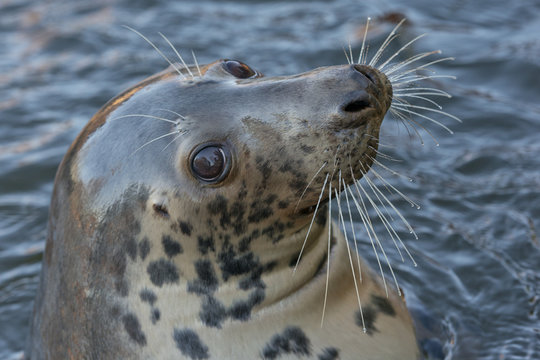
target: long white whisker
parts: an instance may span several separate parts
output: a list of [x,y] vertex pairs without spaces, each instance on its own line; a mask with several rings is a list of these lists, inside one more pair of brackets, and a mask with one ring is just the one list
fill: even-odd
[[[345,242],[347,246],[348,255],[354,283],[359,309],[362,321],[362,324],[364,333],[367,332],[364,319],[361,302],[359,292],[357,281],[350,248],[347,235],[347,230],[346,228],[342,211],[340,197],[334,188],[335,195],[337,202],[339,210],[339,214],[343,231],[345,238]],[[340,186],[341,188],[341,181]]]
[[423,106],[418,105],[414,105],[407,103],[398,103],[400,104],[396,104],[396,106],[419,109],[433,112],[444,115],[453,119],[461,123],[462,123],[462,120],[455,116],[444,111],[439,110]]
[[141,114],[130,114],[128,115],[122,115],[108,120],[111,121],[112,121],[124,118],[135,117],[140,117],[149,118],[166,122],[171,123],[175,125],[178,125],[178,122],[165,118],[151,115]]
[[195,55],[194,51],[192,49],[191,54],[192,52],[192,57],[193,59],[199,74],[199,76],[202,76],[201,70],[199,66],[199,64]]
[[[401,291],[392,267],[384,249],[381,242],[380,241],[376,235],[375,239],[379,248],[381,251],[387,263],[388,267],[396,285],[396,288],[399,296],[401,296]],[[357,192],[360,193],[359,187],[360,188],[372,206],[375,208],[376,206],[375,204],[369,195],[363,188],[360,182],[358,181],[354,183],[356,188]],[[388,296],[388,291],[387,293],[387,298]]]
[[138,148],[132,153],[129,155],[132,156],[136,153],[143,148],[148,145],[165,137],[178,133],[178,130],[175,130],[175,131],[162,135],[152,140],[147,142]]
[[331,207],[332,193],[332,182],[329,182],[329,201],[328,205],[329,209],[328,214],[328,235],[327,258],[327,264],[326,281],[324,299],[322,315],[321,320],[321,328],[323,327],[325,312],[327,303],[328,293],[329,278],[330,262],[331,240],[332,220],[331,215],[331,211],[332,205]]
[[441,106],[435,101],[431,99],[421,96],[414,94],[403,94],[398,96],[400,97],[398,98],[402,98],[404,97],[417,99],[425,101],[430,103],[437,107],[440,110],[442,110],[442,106]]
[[180,54],[175,47],[169,40],[167,37],[160,32],[157,33],[165,40],[175,53],[182,63],[184,67],[192,78],[194,77],[192,72],[191,72],[189,68]]
[[417,54],[394,65],[384,72],[386,74],[385,75],[389,76],[393,73],[402,68],[431,55],[435,54],[439,54],[442,52],[439,50],[436,50],[427,52]]
[[[447,131],[451,134],[455,133],[454,132],[446,126],[440,122],[430,117],[411,110],[404,107],[401,107],[401,105],[393,104],[392,106],[396,109],[405,112],[418,116],[425,119],[438,125]],[[408,120],[412,121],[412,118]]]
[[381,45],[380,47],[372,59],[369,64],[369,66],[375,67],[375,65],[379,59],[385,49],[391,42],[395,37],[394,35],[401,25],[404,23],[405,19],[402,19],[394,28]]
[[327,162],[325,161],[318,171],[315,173],[309,182],[306,186],[299,199],[295,207],[294,213],[296,213],[296,212],[301,201],[307,190],[310,186],[311,184],[320,172],[327,164]]
[[152,42],[146,37],[142,34],[136,30],[126,25],[122,25],[124,27],[140,36],[142,38],[154,48],[158,53],[177,71],[177,73],[185,79],[185,76],[175,64],[169,60],[169,58]]
[[[305,238],[299,254],[294,268],[293,271],[293,275],[296,271],[299,263],[305,247],[306,243],[314,222],[325,188],[326,190],[326,186],[329,176],[329,174],[327,173],[317,202],[314,213]],[[328,219],[329,222],[332,219]]]
[[419,66],[415,68],[407,70],[402,73],[397,74],[394,76],[390,76],[390,78],[389,78],[391,82],[394,81],[398,80],[406,75],[406,74],[418,71],[419,70],[424,69],[430,66],[441,62],[455,60],[453,57],[445,57],[447,58],[438,59]]
[[[359,274],[359,279],[362,284],[363,281],[362,276],[362,272],[360,262],[360,257],[358,247],[358,243],[354,229],[354,223],[352,217],[352,213],[349,200],[347,189],[347,187],[344,181],[342,179],[344,187],[344,191],[346,199],[347,207],[349,215],[349,222],[353,236],[353,240],[354,242],[357,261],[357,263]],[[353,181],[357,181],[354,178],[353,176]]]
[[362,42],[361,49],[358,59],[358,64],[364,64],[365,62],[365,57],[367,57],[367,50],[365,51],[365,47],[367,34],[369,25],[369,23],[371,19],[372,18],[368,17],[366,23],[365,29]]
[[348,189],[358,212],[360,216],[365,229],[371,244],[374,253],[376,258],[383,282],[384,287],[387,295],[388,295],[388,290],[381,262],[378,253],[376,249],[375,244],[373,237],[376,237],[376,233],[372,226],[362,197],[360,193],[358,193],[363,209],[360,206],[357,200],[352,192],[350,185]]
[[374,164],[384,169],[392,174],[403,178],[409,180],[407,181],[413,182],[413,180],[412,178],[402,174],[392,169],[379,161],[374,157],[368,155],[368,157],[372,162],[373,160]]
[[455,80],[456,78],[455,76],[447,75],[432,75],[426,76],[418,75],[414,75],[412,76],[403,78],[396,82],[391,84],[394,88],[399,87],[403,85],[423,80],[439,78],[446,78]]
[[186,118],[182,115],[172,110],[167,109],[163,108],[159,108],[158,110],[170,112],[170,113],[174,114],[183,120],[186,120]]
[[179,132],[179,134],[173,138],[174,139],[170,141],[162,150],[162,152],[167,149],[167,147],[171,145],[173,143],[179,138],[184,135],[187,131],[183,131],[185,132]]
[[421,34],[410,41],[403,46],[397,51],[389,58],[382,64],[377,68],[381,71],[383,71],[383,68],[389,63],[404,50],[408,47],[413,43],[415,42],[426,35],[427,34]]

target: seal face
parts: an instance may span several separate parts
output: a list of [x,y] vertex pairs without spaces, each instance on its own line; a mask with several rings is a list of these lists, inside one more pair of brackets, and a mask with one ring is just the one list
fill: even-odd
[[[392,86],[383,74],[368,66],[354,64],[320,68],[294,76],[268,78],[237,60],[220,60],[200,68],[200,76],[185,78],[172,68],[149,78],[110,101],[94,116],[69,149],[56,176],[40,289],[36,301],[28,356],[32,359],[90,358],[101,359],[137,358],[148,359],[415,359],[418,355],[412,322],[402,300],[391,290],[389,296],[370,270],[352,263],[345,238],[328,217],[327,202],[367,172],[376,154],[380,124],[392,100]],[[362,272],[362,282],[359,290],[362,312],[353,279]]]

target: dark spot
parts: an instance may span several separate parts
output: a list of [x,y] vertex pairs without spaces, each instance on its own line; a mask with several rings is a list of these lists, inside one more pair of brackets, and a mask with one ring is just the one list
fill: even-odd
[[278,208],[283,209],[287,208],[289,205],[290,204],[286,201],[279,201],[278,204]]
[[198,238],[198,248],[200,253],[204,255],[206,255],[211,249],[211,251],[215,251],[214,244],[214,240],[212,236],[211,236],[204,238],[200,236]]
[[136,241],[132,238],[128,239],[130,240],[126,240],[125,247],[127,253],[131,259],[132,260],[134,261],[136,259],[137,255],[137,245]]
[[160,310],[156,308],[153,308],[151,314],[151,318],[152,324],[156,324],[160,319]]
[[265,359],[276,359],[282,355],[293,354],[299,357],[302,356],[311,356],[311,346],[310,341],[305,334],[299,327],[293,326],[289,326],[280,334],[275,334],[267,344],[262,352],[262,357]]
[[125,254],[122,250],[117,250],[114,254],[112,258],[112,263],[110,266],[111,274],[118,277],[122,277],[124,275],[126,268],[126,259]]
[[315,219],[316,224],[323,226],[326,224],[327,220],[327,216],[328,210],[327,212],[327,207],[326,205],[320,208],[318,212]]
[[201,295],[205,294],[210,295],[217,289],[218,285],[218,281],[212,264],[209,260],[204,259],[200,259],[195,262],[195,267],[198,277],[198,279],[188,282],[188,291],[194,293]]
[[152,307],[157,300],[157,297],[155,293],[152,290],[148,289],[144,289],[140,291],[139,295],[142,301],[145,302],[149,303]]
[[299,194],[301,194],[307,186],[307,183],[303,177],[296,177],[289,181],[289,185],[291,189],[296,191]]
[[119,305],[113,305],[109,312],[111,316],[113,319],[117,319],[120,315],[122,311]]
[[165,283],[178,283],[179,275],[177,267],[170,261],[164,259],[160,259],[160,260],[152,262],[147,266],[147,271],[153,284],[160,287]]
[[227,210],[227,200],[224,196],[220,195],[217,195],[215,199],[208,203],[207,207],[210,214],[215,215],[226,212]]
[[223,251],[218,254],[218,260],[222,274],[223,280],[226,282],[231,275],[240,275],[245,274],[249,272],[259,264],[255,259],[253,253],[249,253],[238,255],[231,246],[227,246]]
[[127,296],[129,293],[129,286],[127,282],[123,279],[118,279],[120,280],[116,280],[115,284],[115,288],[119,294],[123,297]]
[[256,157],[257,168],[261,173],[263,177],[263,180],[267,180],[270,176],[272,172],[271,166],[270,165],[270,161],[264,161],[264,158],[260,156]]
[[[368,305],[362,309],[362,312],[365,324],[366,332],[367,334],[373,336],[374,332],[378,331],[375,325],[375,321],[377,316],[377,312],[375,310],[372,306]],[[362,317],[359,309],[355,314],[355,322],[358,327],[363,328]]]
[[144,333],[141,329],[141,327],[137,317],[132,313],[128,313],[122,317],[122,322],[123,320],[124,327],[131,339],[141,346],[145,346],[147,342],[146,337]]
[[150,245],[149,241],[147,237],[145,237],[139,244],[139,250],[140,256],[142,260],[145,260],[150,251]]
[[298,262],[299,264],[299,257],[301,261],[300,254],[300,252],[297,253],[291,257],[289,264],[289,267],[295,267]]
[[239,288],[243,290],[248,290],[252,288],[265,288],[265,284],[261,281],[261,276],[263,272],[263,267],[259,265],[254,268],[251,271],[248,276],[243,279],[239,282]]
[[201,308],[199,315],[202,322],[207,326],[212,327],[221,328],[221,323],[228,317],[227,312],[225,306],[218,300],[208,295],[203,302]]
[[322,353],[318,355],[318,360],[338,360],[339,358],[339,350],[334,347],[330,347],[323,349]]
[[173,335],[176,345],[183,355],[188,357],[192,359],[205,359],[209,358],[208,350],[208,346],[204,345],[196,332],[190,329],[174,329]]
[[180,221],[179,220],[180,231],[181,229],[182,233],[188,236],[190,236],[193,228],[191,224],[186,222]]
[[372,304],[376,306],[382,313],[392,317],[396,315],[396,313],[393,307],[387,298],[375,295],[371,295],[371,300]]
[[242,300],[234,302],[230,308],[229,311],[230,316],[235,320],[246,321],[250,318],[253,307],[259,304],[263,301],[265,297],[265,293],[263,289],[257,289],[252,292],[247,300]]
[[267,206],[264,202],[260,201],[256,201],[251,204],[251,207],[250,212],[248,216],[248,221],[251,223],[257,223],[267,218],[273,214],[273,211],[271,207]]
[[163,247],[165,252],[169,258],[171,258],[181,253],[183,253],[183,249],[180,243],[174,240],[168,235],[163,235],[162,240]]
[[313,153],[316,149],[316,147],[314,146],[309,146],[305,144],[302,144],[300,147],[300,148],[304,153],[309,154]]

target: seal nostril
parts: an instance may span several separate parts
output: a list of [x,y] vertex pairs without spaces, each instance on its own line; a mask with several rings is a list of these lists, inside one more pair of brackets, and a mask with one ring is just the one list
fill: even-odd
[[374,84],[376,83],[375,79],[370,72],[366,71],[366,66],[362,65],[355,65],[353,66],[355,70],[365,76],[370,82]]
[[347,104],[343,109],[343,111],[348,112],[357,112],[361,111],[366,108],[370,107],[370,102],[366,100],[362,99],[360,100],[356,100]]

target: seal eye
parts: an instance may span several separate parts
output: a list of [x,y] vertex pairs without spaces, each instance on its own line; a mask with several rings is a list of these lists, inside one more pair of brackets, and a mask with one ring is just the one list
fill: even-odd
[[226,60],[223,65],[226,71],[237,78],[244,79],[250,78],[258,74],[245,64],[235,60]]
[[214,145],[210,145],[204,147],[199,150],[192,156],[191,165],[192,173],[200,180],[210,183],[216,183],[222,180],[228,172],[229,168],[229,157],[224,148]]

